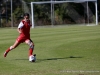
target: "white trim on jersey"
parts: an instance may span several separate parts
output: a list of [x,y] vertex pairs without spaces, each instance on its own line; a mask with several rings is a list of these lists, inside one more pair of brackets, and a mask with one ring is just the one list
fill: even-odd
[[21,21],[18,26],[18,28],[22,28],[24,25],[22,21]]

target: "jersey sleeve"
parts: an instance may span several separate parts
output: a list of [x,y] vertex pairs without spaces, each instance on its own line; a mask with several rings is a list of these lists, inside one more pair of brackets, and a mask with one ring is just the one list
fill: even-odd
[[22,21],[21,21],[18,26],[18,28],[22,28],[24,25]]

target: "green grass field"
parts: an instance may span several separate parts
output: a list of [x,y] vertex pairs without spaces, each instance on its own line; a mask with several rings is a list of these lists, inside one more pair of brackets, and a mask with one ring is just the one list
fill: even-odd
[[19,46],[15,49],[10,52],[9,53],[5,59],[3,56],[3,54],[7,48],[11,46],[15,41],[16,37],[17,39],[18,34],[16,29],[6,28],[0,28],[0,75],[100,75],[100,26],[66,26],[62,27],[55,27],[39,28],[31,29],[31,37],[35,44],[35,48],[34,53],[38,54],[37,55],[37,61],[34,63],[29,62],[28,59],[28,52],[29,46],[24,43]]

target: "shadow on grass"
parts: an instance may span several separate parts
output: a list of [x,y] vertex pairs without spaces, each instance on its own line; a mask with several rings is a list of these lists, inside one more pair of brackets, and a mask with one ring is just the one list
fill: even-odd
[[69,57],[59,58],[55,58],[45,59],[48,60],[54,60],[63,59],[74,58],[83,58],[81,57],[77,57],[71,56]]
[[82,57],[78,56],[80,57],[71,56],[69,57],[57,58],[53,58],[41,59],[37,59],[37,62],[40,62],[50,60],[61,60],[71,58],[71,59],[76,58],[84,58]]
[[25,60],[29,60],[27,59],[14,59],[17,60],[23,60],[21,61]]
[[[49,60],[59,60],[71,58],[71,59],[78,58],[84,58],[79,56],[80,57],[70,56],[69,57],[57,58],[53,58],[41,59],[37,59],[36,62],[48,61]],[[25,60],[29,60],[27,59],[14,59],[17,60],[23,60],[21,61]]]

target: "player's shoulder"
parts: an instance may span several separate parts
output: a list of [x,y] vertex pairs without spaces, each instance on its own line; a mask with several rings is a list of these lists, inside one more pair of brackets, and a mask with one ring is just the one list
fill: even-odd
[[25,20],[21,20],[20,22],[25,22]]
[[25,24],[25,20],[21,20],[20,23]]

